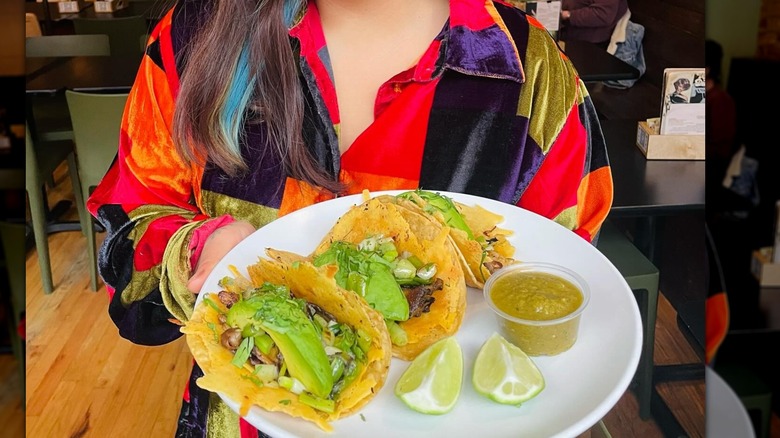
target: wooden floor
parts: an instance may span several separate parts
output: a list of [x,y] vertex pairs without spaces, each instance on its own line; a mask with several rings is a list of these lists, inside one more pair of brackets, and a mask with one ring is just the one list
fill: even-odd
[[[31,250],[27,260],[27,337],[26,416],[22,416],[21,385],[14,359],[9,355],[0,355],[0,436],[11,438],[22,437],[26,419],[26,437],[123,437],[128,436],[171,437],[174,433],[182,392],[192,360],[183,339],[158,347],[137,346],[119,337],[107,313],[108,298],[104,286],[97,292],[90,290],[87,265],[86,240],[79,232],[65,232],[51,235],[49,239],[56,289],[52,295],[43,295],[36,253]],[[678,382],[659,386],[659,391],[691,437],[704,437],[704,385]],[[674,309],[662,296],[659,303],[655,360],[656,364],[684,363],[697,358],[677,329]],[[613,437],[664,437],[655,422],[639,420],[636,398],[628,391],[603,421]],[[58,188],[50,194],[52,203],[66,197],[69,189],[66,172],[57,175]],[[772,438],[780,438],[780,423],[775,416]]]

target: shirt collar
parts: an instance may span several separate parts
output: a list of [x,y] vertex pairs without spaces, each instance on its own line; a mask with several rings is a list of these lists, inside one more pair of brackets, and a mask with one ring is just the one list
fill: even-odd
[[[441,39],[442,47],[438,64],[444,68],[475,76],[508,79],[521,83],[525,80],[522,63],[516,45],[495,5],[493,0],[450,0],[450,9],[449,28],[437,37]],[[304,2],[304,9],[290,29],[290,35],[300,39],[305,32],[311,35],[310,30],[305,28],[311,26],[312,13],[320,20],[315,8],[308,8],[308,2]],[[320,35],[316,35],[324,40],[314,42],[315,50],[321,49],[325,39]]]
[[450,21],[449,32],[445,35],[446,43],[444,54],[444,66],[459,72],[472,75],[513,80],[520,83],[524,82],[524,73],[516,45],[496,7],[493,0],[450,0]]

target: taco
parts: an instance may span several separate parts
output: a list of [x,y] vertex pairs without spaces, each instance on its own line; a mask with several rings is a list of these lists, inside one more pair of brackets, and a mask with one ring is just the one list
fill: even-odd
[[[466,285],[457,252],[450,239],[448,228],[434,226],[427,220],[406,220],[397,206],[383,203],[375,199],[370,199],[351,208],[340,218],[308,258],[343,288],[355,292],[384,317],[391,338],[393,356],[406,360],[412,360],[429,345],[442,338],[454,334],[460,328],[466,307]],[[289,261],[293,254],[272,251],[272,256]]]
[[249,279],[240,275],[223,279],[219,284],[224,290],[206,295],[194,310],[192,317],[182,328],[191,352],[205,374],[196,383],[202,388],[223,394],[240,404],[239,414],[245,416],[252,405],[311,421],[325,431],[332,431],[332,421],[355,413],[375,396],[386,380],[391,358],[390,338],[381,315],[353,293],[342,289],[332,279],[322,275],[319,269],[305,261],[288,264],[273,260],[261,259],[258,263],[248,267]]
[[383,202],[395,204],[406,209],[404,213],[407,218],[413,213],[424,217],[440,226],[451,227],[450,235],[459,254],[467,285],[481,290],[489,276],[501,267],[514,263],[515,247],[506,239],[514,233],[497,225],[503,221],[503,216],[489,211],[478,205],[471,206],[460,203],[442,194],[418,189],[393,196],[383,195],[377,198]]

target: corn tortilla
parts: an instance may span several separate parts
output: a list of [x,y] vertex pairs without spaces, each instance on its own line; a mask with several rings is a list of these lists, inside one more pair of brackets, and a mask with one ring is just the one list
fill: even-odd
[[[336,241],[346,241],[357,244],[368,236],[382,234],[393,238],[399,252],[408,251],[426,263],[433,262],[437,267],[436,277],[442,278],[444,285],[443,289],[434,293],[435,300],[427,313],[398,323],[407,334],[408,342],[402,346],[392,345],[393,356],[406,360],[412,360],[427,347],[436,341],[457,332],[462,322],[466,307],[466,285],[462,268],[457,251],[450,238],[449,228],[432,226],[430,221],[405,219],[398,207],[391,204],[384,203],[377,199],[369,199],[364,202],[351,208],[342,215],[310,256],[312,258],[324,252]],[[330,267],[329,275],[335,275],[334,267]]]
[[[450,234],[452,241],[458,252],[460,262],[463,269],[467,285],[477,289],[482,289],[486,280],[492,274],[482,263],[489,262],[497,262],[504,266],[515,263],[514,257],[515,247],[506,239],[514,233],[510,230],[497,227],[503,220],[503,216],[492,212],[478,205],[472,206],[466,205],[453,200],[453,202],[474,236],[483,236],[487,239],[497,239],[492,245],[492,250],[483,253],[482,245],[478,241],[471,239],[465,231],[451,227]],[[415,195],[409,200],[388,195],[383,195],[378,197],[382,202],[394,204],[405,209],[407,218],[413,212],[442,227],[446,226],[446,221],[442,214],[437,211],[430,213],[424,209],[426,201]]]
[[[287,285],[294,295],[318,306],[335,317],[337,321],[366,332],[371,340],[365,365],[360,370],[357,378],[342,390],[335,400],[335,409],[332,414],[319,411],[298,401],[298,396],[282,387],[258,386],[252,380],[252,371],[247,367],[239,368],[231,364],[234,355],[220,344],[219,337],[224,330],[218,319],[219,313],[204,302],[195,307],[191,320],[180,329],[185,335],[189,348],[205,375],[197,380],[198,386],[210,391],[221,393],[240,404],[239,414],[245,416],[251,406],[256,405],[265,410],[280,412],[312,422],[329,433],[333,430],[331,422],[355,413],[372,399],[385,383],[391,359],[391,345],[389,335],[382,316],[353,293],[340,288],[333,279],[322,275],[318,269],[306,261],[289,264],[276,260],[260,259],[258,263],[247,267],[252,282],[256,287],[265,282]],[[221,307],[223,311],[227,310],[214,295],[211,301]]]

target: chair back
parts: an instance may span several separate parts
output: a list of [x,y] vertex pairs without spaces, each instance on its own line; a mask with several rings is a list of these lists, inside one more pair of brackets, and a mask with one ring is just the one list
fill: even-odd
[[25,33],[26,37],[35,37],[42,36],[41,28],[37,16],[33,13],[25,13]]
[[104,34],[100,35],[56,35],[32,37],[26,38],[26,57],[58,57],[81,56],[111,56],[111,51],[109,37]]
[[111,94],[87,93],[66,90],[66,97],[73,125],[74,138],[79,174],[83,190],[87,191],[98,184],[110,166],[117,153],[120,135],[120,128],[128,93]]
[[138,41],[141,35],[148,33],[146,18],[140,15],[135,16],[106,19],[80,17],[73,19],[74,28],[76,35],[99,34],[104,34],[109,36],[112,55],[130,56],[135,55],[141,56],[142,52],[139,47]]

